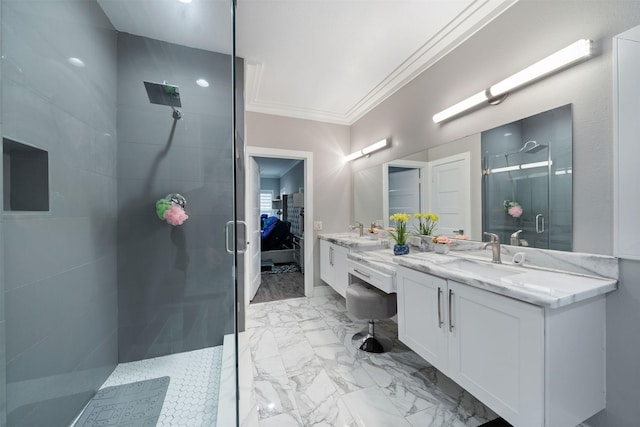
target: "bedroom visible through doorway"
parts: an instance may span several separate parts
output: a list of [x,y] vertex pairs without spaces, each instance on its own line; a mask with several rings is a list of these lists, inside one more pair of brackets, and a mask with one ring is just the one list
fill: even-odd
[[259,210],[254,208],[252,215],[259,214],[260,244],[260,275],[254,279],[260,282],[257,290],[252,288],[252,303],[265,302],[305,296],[304,281],[304,194],[305,176],[304,161],[299,159],[278,158],[254,156],[255,166],[259,172]]

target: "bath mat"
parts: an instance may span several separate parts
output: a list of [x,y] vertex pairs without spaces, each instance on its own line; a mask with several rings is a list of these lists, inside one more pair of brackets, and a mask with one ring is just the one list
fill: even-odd
[[159,378],[141,381],[100,389],[91,400],[76,423],[74,427],[149,427],[156,426],[170,381],[170,377],[166,376]]

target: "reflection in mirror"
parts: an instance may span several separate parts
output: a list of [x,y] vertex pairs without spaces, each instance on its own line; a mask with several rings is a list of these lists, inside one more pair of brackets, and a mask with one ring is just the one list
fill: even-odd
[[[571,104],[490,130],[472,135],[422,151],[384,165],[377,165],[354,173],[354,220],[368,225],[377,220],[388,226],[388,180],[383,169],[389,165],[401,166],[408,161],[427,162],[426,184],[422,188],[423,205],[420,211],[437,213],[441,219],[435,234],[452,235],[454,230],[464,229],[464,234],[471,240],[483,241],[482,231],[498,232],[502,244],[510,244],[512,234],[522,229],[514,238],[513,243],[540,247],[548,242],[547,248],[570,251],[572,247],[572,129]],[[465,220],[438,205],[442,200],[434,200],[440,192],[443,197],[449,194],[440,184],[433,169],[438,165],[454,163],[460,156],[469,158],[468,195],[464,196],[468,214]],[[490,162],[493,168],[509,167],[524,164],[524,168],[494,173],[491,179],[483,180],[483,168],[487,168],[485,161]],[[542,187],[537,186],[543,180],[535,176],[545,167],[528,167],[539,161],[551,161],[546,173],[547,183]],[[519,218],[509,215],[504,205],[505,201],[515,202],[524,210]],[[549,202],[547,209],[540,206],[540,200]],[[487,201],[487,187],[494,198]],[[466,184],[464,178],[459,184]],[[491,208],[483,210],[483,205]],[[486,226],[485,219],[491,224]]]
[[383,186],[382,169],[381,164],[376,166],[361,170],[354,173],[354,187],[353,191],[354,197],[354,216],[353,223],[358,222],[364,224],[366,228],[376,221],[383,225],[383,194],[382,190]]
[[[406,213],[412,216],[416,213],[422,212],[426,207],[423,183],[428,163],[424,162],[404,160],[397,160],[382,165],[383,186],[382,190],[383,200],[383,207],[384,227],[389,226],[389,217],[394,214],[399,213]],[[411,231],[417,227],[417,220],[412,217],[409,222],[407,229]]]
[[483,132],[481,136],[483,159],[483,231],[498,234],[502,243],[540,248],[570,251],[572,247],[572,114],[570,104]]

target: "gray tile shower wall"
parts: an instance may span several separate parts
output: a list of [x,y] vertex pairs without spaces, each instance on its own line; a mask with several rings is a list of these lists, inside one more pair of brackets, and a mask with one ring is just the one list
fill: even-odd
[[[3,224],[5,322],[0,312],[0,340],[5,329],[6,341],[0,359],[6,356],[6,421],[10,426],[65,425],[69,423],[117,364],[116,205],[116,33],[96,2],[60,0],[54,2],[2,0],[2,135],[24,144],[32,145],[49,153],[49,212],[4,212]],[[75,67],[67,61],[71,56],[83,59],[85,67]],[[5,409],[4,401],[0,406],[0,417]]]
[[[230,56],[120,33],[118,37],[118,298],[119,316],[119,360],[126,362],[221,344],[224,334],[233,332],[234,289],[230,269],[232,257],[225,250],[225,223],[232,219],[232,208],[231,89]],[[179,86],[183,119],[173,120],[171,107],[149,103],[142,81],[163,82]],[[172,226],[158,219],[155,212],[155,202],[169,193],[180,193],[186,198],[188,219],[182,226]],[[194,81],[204,77],[211,85],[202,89]]]

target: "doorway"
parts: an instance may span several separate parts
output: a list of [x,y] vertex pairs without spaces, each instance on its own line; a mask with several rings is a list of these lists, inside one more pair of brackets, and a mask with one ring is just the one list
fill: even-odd
[[248,215],[249,256],[245,257],[245,304],[313,295],[313,242],[311,238],[306,239],[306,230],[312,230],[312,153],[308,152],[252,147],[247,148],[247,162],[249,175],[247,180],[246,203]]

